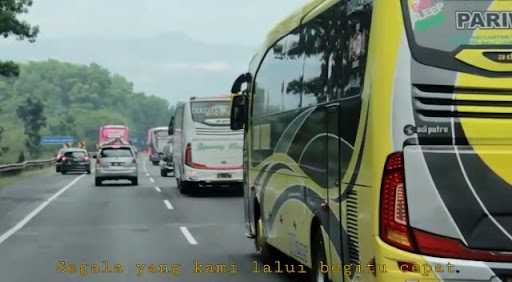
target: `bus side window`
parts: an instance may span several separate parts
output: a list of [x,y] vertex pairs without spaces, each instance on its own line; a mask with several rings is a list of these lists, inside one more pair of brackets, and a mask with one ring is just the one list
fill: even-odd
[[291,33],[279,41],[268,51],[262,64],[256,76],[254,103],[254,114],[256,117],[295,109],[299,108],[302,92],[302,78],[303,54],[300,50],[299,46],[300,42],[300,31],[296,31]]
[[345,40],[345,50],[348,51],[344,54],[345,70],[345,87],[344,96],[348,97],[362,94],[365,73],[369,39],[371,16],[371,9],[369,5],[357,4],[353,4],[348,6],[347,15],[348,20],[345,32],[347,40]]
[[334,76],[341,81],[343,76],[342,65],[344,49],[344,26],[345,18],[339,16],[344,13],[345,9],[343,4],[337,4],[305,25],[304,34],[304,45],[303,49],[305,53],[304,74],[304,93],[302,106],[306,107],[330,101],[336,100],[340,97],[333,87],[336,83],[340,84],[340,81],[335,81]]

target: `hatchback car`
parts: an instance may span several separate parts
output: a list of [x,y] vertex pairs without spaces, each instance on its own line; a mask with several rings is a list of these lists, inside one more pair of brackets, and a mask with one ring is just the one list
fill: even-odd
[[55,165],[56,171],[57,173],[61,172],[62,158],[64,156],[64,152],[68,149],[63,148],[61,149],[60,149],[56,155],[55,160]]
[[62,155],[60,158],[60,162],[59,169],[62,174],[66,174],[70,172],[85,172],[90,175],[91,171],[91,164],[90,159],[88,153],[85,149],[75,148],[70,148],[62,151]]
[[131,181],[132,185],[138,185],[138,169],[135,151],[132,146],[126,145],[109,145],[105,146],[102,146],[96,156],[95,183],[96,186],[101,186],[104,180],[121,180],[125,179]]

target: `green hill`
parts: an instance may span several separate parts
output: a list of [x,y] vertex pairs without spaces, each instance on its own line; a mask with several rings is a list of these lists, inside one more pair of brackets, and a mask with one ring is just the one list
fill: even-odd
[[[85,66],[50,60],[43,62],[32,62],[20,65],[21,69],[19,78],[0,78],[0,126],[4,128],[0,147],[7,147],[8,151],[0,157],[0,162],[4,163],[16,161],[20,152],[25,151],[24,144],[25,137],[23,123],[16,115],[16,109],[25,102],[28,97],[40,99],[44,105],[44,114],[47,119],[47,126],[41,131],[41,135],[71,135],[86,141],[90,149],[94,148],[99,126],[106,124],[124,124],[129,126],[131,138],[144,139],[147,128],[158,126],[167,125],[171,114],[168,100],[135,92],[133,88],[133,84],[120,75],[111,74],[108,70],[96,64]],[[59,146],[43,146],[43,153],[47,156],[53,154]]]

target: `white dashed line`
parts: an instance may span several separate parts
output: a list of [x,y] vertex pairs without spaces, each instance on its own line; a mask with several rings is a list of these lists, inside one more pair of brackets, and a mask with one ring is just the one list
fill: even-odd
[[145,174],[147,175],[145,176],[150,177],[150,174],[148,173]]
[[47,200],[39,206],[29,214],[22,220],[16,224],[16,225],[0,236],[0,245],[21,229],[28,223],[36,216],[53,201],[57,198],[64,193],[75,184],[82,178],[86,176],[86,173],[76,178],[70,183],[60,190]]
[[197,245],[198,243],[194,238],[187,228],[183,226],[179,228],[191,246],[192,245]]
[[160,188],[156,186],[154,187],[157,192],[161,193],[162,192]]
[[149,179],[151,183],[155,183],[155,180],[152,178]]
[[168,210],[174,210],[174,208],[170,202],[169,200],[164,200],[164,204],[165,204]]

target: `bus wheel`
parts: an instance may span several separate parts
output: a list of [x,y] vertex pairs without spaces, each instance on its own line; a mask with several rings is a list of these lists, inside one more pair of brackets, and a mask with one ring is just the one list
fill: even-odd
[[272,263],[273,258],[274,260],[275,253],[274,249],[267,243],[265,238],[264,231],[264,225],[260,215],[256,224],[256,229],[255,246],[257,255],[258,255],[263,263]]
[[321,264],[327,264],[325,252],[325,246],[322,234],[321,228],[319,227],[312,236],[311,248],[312,262],[312,267],[310,275],[310,282],[325,282],[329,281],[328,273],[323,272],[321,268]]
[[186,195],[190,194],[190,188],[191,184],[189,182],[180,180],[177,180],[178,184],[178,190],[179,190],[181,194]]

